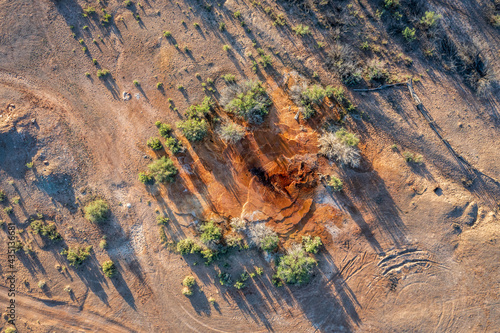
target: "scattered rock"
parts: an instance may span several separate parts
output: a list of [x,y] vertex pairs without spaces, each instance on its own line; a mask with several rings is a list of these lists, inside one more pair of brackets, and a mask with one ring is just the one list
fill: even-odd
[[122,94],[122,96],[123,100],[127,101],[131,99],[131,94],[128,92],[124,91]]
[[131,206],[131,203],[127,203],[126,206],[127,208],[131,208],[132,204]]
[[46,160],[44,160],[43,163],[45,165],[49,165],[49,162]]

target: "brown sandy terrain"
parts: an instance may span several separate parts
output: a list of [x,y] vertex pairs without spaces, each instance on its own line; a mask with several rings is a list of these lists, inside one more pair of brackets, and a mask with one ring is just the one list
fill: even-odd
[[[8,195],[0,208],[13,207],[12,215],[0,210],[0,219],[16,225],[18,240],[33,247],[33,254],[17,253],[17,332],[500,332],[500,220],[500,93],[494,86],[483,95],[476,93],[457,70],[450,70],[438,56],[426,57],[424,37],[411,44],[392,32],[386,18],[375,19],[384,2],[373,1],[287,2],[269,2],[254,6],[248,1],[201,2],[147,1],[126,6],[120,1],[41,0],[0,0],[0,188]],[[376,91],[354,91],[380,85],[366,80],[355,87],[343,87],[360,112],[347,116],[342,125],[359,136],[362,161],[358,168],[341,167],[318,154],[318,137],[327,119],[338,120],[342,109],[330,98],[311,121],[294,119],[298,109],[289,96],[289,90],[299,75],[321,85],[343,85],[328,63],[328,51],[338,42],[353,45],[363,64],[373,57],[384,63],[394,83],[413,77],[415,90],[432,121],[432,127],[415,104],[405,84]],[[160,243],[156,214],[166,214],[171,221],[164,229],[169,242],[200,235],[195,225],[212,218],[227,230],[229,217],[241,217],[252,223],[264,222],[280,235],[280,254],[307,235],[321,236],[324,246],[316,256],[319,263],[310,282],[303,286],[273,285],[274,257],[256,249],[232,251],[207,266],[199,256],[181,256]],[[156,120],[175,124],[191,104],[200,103],[206,94],[218,101],[226,85],[221,75],[233,73],[239,81],[255,77],[263,82],[274,104],[262,125],[248,125],[244,140],[229,146],[217,136],[215,124],[202,142],[189,143],[177,128],[173,130],[187,151],[178,155],[152,152],[146,145],[147,138],[157,135]],[[500,72],[500,30],[487,21],[495,1],[457,1],[425,1],[428,7],[441,14],[440,29],[466,43],[480,45],[495,82]],[[173,184],[145,186],[137,180],[137,174],[159,155],[170,155],[179,172]],[[95,225],[84,219],[83,208],[95,196],[106,198],[112,213],[105,225]],[[30,219],[38,213],[56,225],[64,240],[54,243],[29,232]],[[253,277],[243,290],[220,285],[217,272],[226,270],[234,276],[261,266],[265,274]],[[59,251],[75,245],[93,245],[92,255],[81,267],[71,267]],[[272,66],[251,70],[253,60],[258,60],[257,46],[273,57]],[[341,193],[329,190],[322,175],[338,174],[345,184]],[[192,274],[198,280],[193,297],[181,295],[183,277]],[[100,265],[109,258],[116,263],[119,272],[113,279],[103,276]],[[265,7],[286,15],[287,27],[273,26]],[[312,35],[302,39],[289,28],[300,23],[311,26]],[[423,155],[424,164],[406,163],[402,153],[409,151]],[[329,13],[345,22],[326,29],[319,24]],[[8,304],[7,283],[0,285],[1,306]],[[6,280],[9,271],[7,259],[0,263],[0,272]],[[208,77],[214,80],[213,92],[201,90]],[[111,75],[103,79],[96,76],[97,69],[110,69]],[[7,253],[7,232],[1,232],[2,253]],[[110,24],[102,24],[103,8],[112,15]],[[96,13],[83,18],[83,8],[96,7]],[[370,41],[371,51],[358,50],[364,40]],[[215,115],[227,120],[228,115],[217,105]],[[110,246],[105,250],[98,246],[104,234]],[[169,40],[161,34],[166,29],[173,35]],[[121,98],[124,91],[131,93],[131,100]],[[219,22],[225,22],[226,31],[219,31]],[[164,89],[156,89],[156,82],[164,82]],[[36,285],[43,279],[47,286],[41,289]]]

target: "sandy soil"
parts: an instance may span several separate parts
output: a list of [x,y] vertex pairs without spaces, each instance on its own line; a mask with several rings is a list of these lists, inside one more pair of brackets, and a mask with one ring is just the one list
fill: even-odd
[[[286,93],[297,73],[310,78],[315,71],[321,84],[341,85],[339,80],[325,65],[326,50],[335,42],[335,33],[318,27],[314,12],[306,14],[284,3],[267,3],[276,10],[285,13],[290,26],[306,21],[313,30],[311,38],[299,38],[287,27],[274,27],[263,9],[241,1],[204,3],[146,1],[127,7],[119,1],[90,2],[70,0],[0,1],[0,186],[9,198],[0,207],[13,206],[13,215],[0,210],[0,219],[16,224],[19,240],[32,244],[35,254],[17,253],[17,330],[25,332],[500,332],[499,307],[500,103],[498,90],[479,98],[460,77],[390,34],[373,16],[379,7],[375,1],[342,1],[345,10],[358,10],[340,39],[354,44],[367,37],[382,49],[362,57],[378,57],[401,82],[413,75],[415,90],[447,146],[418,110],[405,85],[372,92],[347,91],[362,114],[346,118],[345,126],[359,136],[363,165],[355,169],[340,167],[318,155],[317,138],[325,119],[338,117],[337,106],[330,100],[316,119],[295,121],[297,107]],[[229,147],[213,132],[200,143],[191,144],[175,131],[187,150],[173,159],[180,172],[172,185],[144,187],[136,177],[156,155],[146,147],[146,139],[156,135],[155,120],[176,123],[190,104],[200,102],[207,93],[217,100],[226,85],[221,75],[232,72],[239,80],[257,78],[264,82],[274,104],[263,125],[249,126],[244,140]],[[230,252],[215,264],[206,266],[198,256],[179,256],[160,244],[155,216],[160,211],[172,220],[165,229],[169,241],[197,235],[195,224],[210,218],[220,222],[239,215],[252,222],[264,221],[280,235],[282,251],[306,234],[319,235],[326,245],[316,257],[320,262],[310,283],[302,287],[272,285],[273,263],[257,249]],[[482,15],[489,1],[428,1],[443,17],[443,25],[451,30],[459,23],[465,33],[484,45],[493,72],[500,73],[500,33]],[[112,216],[104,226],[97,226],[84,219],[82,208],[94,195],[104,197],[111,205]],[[28,232],[29,218],[39,213],[56,224],[65,241],[54,244]],[[265,274],[252,278],[244,290],[219,285],[217,273],[221,268],[235,275],[262,266]],[[80,267],[74,269],[60,253],[62,246],[93,245],[92,257]],[[273,56],[273,66],[252,72],[252,60],[259,59],[252,40]],[[319,175],[338,174],[344,181],[344,191],[332,194]],[[199,282],[191,298],[181,295],[181,280],[191,273]],[[101,274],[100,264],[110,258],[117,264],[119,275],[110,279]],[[423,165],[407,164],[402,155],[406,150],[424,155]],[[215,80],[213,93],[204,91],[197,75]],[[101,25],[103,5],[112,16],[112,24]],[[0,286],[1,305],[8,304],[6,284]],[[110,69],[111,76],[103,80],[96,76],[97,69]],[[98,13],[85,18],[81,10],[93,5]],[[7,232],[0,233],[3,254],[7,252]],[[266,172],[268,184],[254,174],[255,168]],[[98,247],[104,234],[110,246],[106,251]],[[8,263],[0,262],[1,276],[7,277]],[[399,60],[402,55],[413,60],[410,66]],[[172,31],[171,40],[161,36],[164,30]],[[123,91],[131,92],[131,100],[122,100]],[[40,280],[47,281],[43,291],[36,286]],[[218,22],[225,22],[227,31],[218,30]],[[326,43],[325,51],[317,48],[317,41]],[[156,82],[164,82],[164,89],[156,89]],[[231,45],[231,52],[222,51],[225,44]],[[215,113],[228,118],[220,108]],[[232,15],[239,10],[242,18]]]

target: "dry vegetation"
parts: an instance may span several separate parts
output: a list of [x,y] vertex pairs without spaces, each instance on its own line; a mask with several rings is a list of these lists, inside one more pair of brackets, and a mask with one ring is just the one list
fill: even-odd
[[[459,1],[395,0],[316,0],[163,2],[56,0],[34,0],[31,5],[21,1],[0,1],[0,109],[0,219],[2,250],[12,256],[0,265],[7,282],[10,264],[16,269],[16,319],[4,313],[3,331],[62,332],[98,331],[113,332],[261,331],[280,332],[375,332],[388,331],[495,332],[500,325],[498,311],[498,217],[500,205],[499,134],[500,4],[498,0]],[[6,304],[11,301],[4,283],[0,298]]]

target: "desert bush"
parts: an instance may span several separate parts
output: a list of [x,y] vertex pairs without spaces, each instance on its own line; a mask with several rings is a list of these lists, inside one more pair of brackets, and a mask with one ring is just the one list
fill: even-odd
[[98,199],[91,202],[85,206],[84,210],[86,219],[93,223],[100,223],[105,221],[110,211],[109,206],[105,200]]
[[196,283],[196,281],[194,277],[189,275],[184,278],[182,283],[183,285],[184,286],[189,288],[193,287]]
[[177,251],[181,254],[191,254],[199,252],[202,250],[201,246],[197,244],[194,240],[190,238],[185,238],[187,239],[180,240],[177,244],[177,248],[176,246]]
[[351,47],[347,45],[334,44],[328,58],[327,62],[327,66],[338,74],[344,84],[349,85],[355,85],[359,83],[362,79],[362,67],[360,61],[359,63],[357,52]]
[[372,59],[369,63],[366,70],[368,80],[378,81],[385,82],[389,77],[389,73],[383,68],[383,64],[378,61],[374,59]]
[[318,138],[319,143],[319,152],[323,155],[330,159],[335,160],[345,165],[348,165],[352,167],[356,167],[359,166],[360,160],[360,156],[359,152],[356,148],[345,143],[338,137],[334,133],[327,132]]
[[102,239],[99,244],[99,247],[102,249],[107,249],[108,247],[108,243],[106,239]]
[[422,164],[423,162],[423,157],[422,155],[406,151],[404,152],[403,153],[403,157],[405,158],[406,162],[413,163]]
[[4,332],[5,333],[16,333],[18,332],[16,328],[14,327],[7,327]]
[[11,214],[13,212],[13,208],[10,206],[8,206],[4,208],[3,211],[7,214]]
[[90,252],[92,248],[92,246],[87,246],[89,247],[81,247],[69,248],[65,250],[64,250],[60,253],[68,258],[67,259],[70,263],[70,265],[75,266],[79,266],[90,256]]
[[98,78],[102,78],[107,77],[110,73],[110,71],[106,69],[100,69],[98,70],[97,71],[97,76]]
[[272,229],[268,227],[263,223],[252,223],[248,228],[249,237],[253,244],[254,244],[260,248],[265,251],[271,251],[277,248],[279,242],[279,238],[277,234]]
[[140,172],[138,176],[139,181],[143,183],[144,184],[150,184],[154,181],[154,177],[145,172]]
[[236,80],[236,76],[232,74],[226,74],[221,77],[223,78],[225,82],[230,83],[234,83]]
[[268,108],[272,104],[265,89],[260,81],[253,81],[249,80],[240,85],[232,85],[224,89],[222,93],[221,102],[227,112],[232,113],[250,123],[259,124],[263,122],[264,118],[269,112]]
[[68,286],[65,286],[63,290],[68,293],[71,293],[72,291],[72,290],[71,286],[67,285]]
[[176,138],[172,137],[168,137],[165,141],[165,145],[170,152],[174,154],[176,154],[183,151],[183,147],[182,145]]
[[44,280],[40,280],[38,283],[39,290],[40,289],[44,289],[46,286],[46,282]]
[[317,263],[315,259],[309,256],[299,244],[291,249],[288,253],[281,258],[277,267],[276,277],[284,281],[289,284],[294,284],[298,285],[306,283],[310,280],[310,277],[314,267]]
[[147,146],[153,150],[156,151],[160,150],[164,147],[163,146],[159,138],[153,137],[151,137],[147,142]]
[[435,12],[431,11],[426,11],[424,15],[421,19],[420,22],[424,27],[428,29],[432,27],[436,24],[438,20],[442,18],[442,15],[436,14]]
[[241,140],[245,135],[245,129],[244,127],[237,124],[229,121],[229,122],[224,123],[220,128],[218,132],[221,139],[227,143],[232,144],[233,144]]
[[236,231],[241,231],[245,229],[247,224],[246,220],[236,217],[232,218],[231,217],[230,223],[231,227]]
[[110,278],[115,275],[117,271],[114,262],[110,260],[106,261],[105,261],[102,266],[102,270],[105,276]]
[[198,119],[192,118],[176,123],[177,127],[181,130],[183,134],[189,141],[193,142],[202,140],[208,132],[208,125],[205,119]]
[[158,215],[156,218],[157,224],[160,225],[167,225],[170,220],[167,216],[163,215]]
[[200,251],[200,253],[205,260],[206,260],[205,263],[207,265],[209,264],[217,258],[217,252],[213,250],[207,248]]
[[409,42],[413,41],[417,38],[415,36],[416,30],[417,29],[413,28],[406,27],[402,32],[402,34],[406,41]]
[[221,32],[226,30],[226,24],[223,22],[219,22],[219,31],[221,31]]
[[394,8],[395,8],[399,7],[400,3],[400,0],[384,0],[384,7],[389,9]]
[[343,187],[343,183],[338,177],[334,176],[330,176],[328,182],[327,180],[327,185],[333,189],[335,191],[341,191]]
[[316,236],[317,237],[307,236],[302,236],[302,241],[304,245],[304,250],[309,253],[316,253],[320,250],[319,249],[323,244],[320,237]]
[[311,32],[309,26],[300,24],[298,24],[298,25],[292,28],[296,35],[303,36],[310,34],[311,34]]
[[227,246],[232,247],[236,247],[243,248],[243,237],[239,235],[234,235],[230,234],[226,236],[225,239]]
[[160,122],[157,122],[155,123],[158,129],[159,134],[163,137],[166,138],[170,137],[171,131],[172,131],[172,127],[168,124]]
[[2,202],[6,200],[7,196],[4,190],[0,190],[0,202]]
[[171,159],[164,156],[154,161],[150,164],[148,166],[150,172],[152,177],[154,178],[156,183],[173,182],[178,172],[177,168],[176,168]]
[[202,232],[200,238],[202,242],[206,244],[211,243],[217,241],[221,238],[222,234],[220,228],[216,225],[214,221],[210,221],[200,226],[200,231]]
[[61,240],[62,238],[58,231],[57,230],[56,225],[53,223],[46,225],[40,220],[36,220],[32,222],[31,222],[30,226],[32,230],[33,234],[40,234],[47,237],[51,240]]
[[345,128],[342,128],[335,132],[335,136],[343,143],[347,145],[352,147],[357,146],[359,142],[359,138],[353,133],[348,132]]
[[193,294],[193,293],[192,289],[188,288],[189,287],[184,287],[182,290],[182,294],[186,296],[192,296]]

